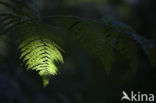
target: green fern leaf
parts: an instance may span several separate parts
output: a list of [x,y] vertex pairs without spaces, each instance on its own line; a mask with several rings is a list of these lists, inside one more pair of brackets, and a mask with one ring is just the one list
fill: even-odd
[[73,37],[75,40],[79,40],[82,46],[90,53],[96,56],[102,63],[103,64],[107,74],[109,74],[110,71],[113,63],[114,61],[114,52],[112,46],[111,47],[110,43],[105,42],[102,37],[102,33],[103,33],[101,28],[100,25],[99,26],[96,22],[86,21],[81,21],[80,23],[71,28],[71,31],[74,32],[73,35],[74,33]]
[[62,32],[67,32],[67,35],[72,34],[72,35],[68,36],[74,38],[74,40],[79,40],[83,47],[87,49],[88,51],[89,52],[97,57],[104,65],[106,72],[109,73],[111,69],[111,67],[114,61],[114,58],[118,56],[116,55],[120,55],[124,57],[123,59],[126,59],[129,64],[130,69],[131,67],[132,72],[136,72],[138,61],[137,53],[139,48],[141,47],[142,48],[146,51],[146,49],[143,45],[140,39],[136,34],[129,26],[118,21],[114,20],[110,18],[104,18],[103,21],[97,22],[99,21],[88,20],[82,19],[75,17],[54,17],[48,21],[52,20],[51,21],[55,27],[60,28]]
[[107,74],[109,74],[110,71],[113,63],[114,61],[114,53],[112,45],[108,42],[105,42],[104,38],[103,40],[103,29],[102,25],[94,21],[90,20],[81,19],[76,17],[55,17],[51,19],[51,21],[55,27],[60,28],[63,33],[67,32],[66,33],[66,35],[70,35],[67,37],[70,37],[76,41],[79,41],[82,46],[92,55],[93,55],[99,59],[102,64],[103,64]]
[[[62,50],[60,46],[58,45],[53,41],[51,41],[45,33],[49,32],[39,26],[44,25],[46,24],[40,24],[36,22],[38,24],[34,24],[34,22],[28,21],[30,22],[25,22],[18,25],[16,31],[17,29],[18,36],[21,35],[22,35],[18,41],[20,42],[19,46],[20,54],[20,58],[25,64],[27,70],[34,70],[38,72],[38,73],[42,78],[44,87],[46,87],[48,85],[50,77],[53,75],[56,75],[58,71],[58,67],[57,64],[59,63],[63,63],[63,58],[61,53],[60,50]],[[55,34],[50,34],[53,35]]]
[[138,57],[137,53],[139,48],[145,49],[143,50],[146,51],[146,49],[143,45],[140,39],[136,34],[129,26],[125,24],[110,18],[107,18],[107,17],[103,19],[104,27],[104,33],[103,37],[105,41],[112,43],[113,48],[122,56],[124,56],[124,60],[125,59],[128,61],[129,65],[130,69],[131,67],[132,72],[136,72],[136,70],[138,66]]

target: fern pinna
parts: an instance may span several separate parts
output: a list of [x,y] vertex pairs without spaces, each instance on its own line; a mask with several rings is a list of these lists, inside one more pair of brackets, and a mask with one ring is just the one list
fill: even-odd
[[[19,46],[20,52],[20,60],[21,58],[24,63],[25,61],[26,69],[29,70],[29,69],[38,71],[39,75],[43,78],[43,83],[45,87],[49,82],[49,78],[53,75],[56,75],[58,70],[56,63],[63,63],[63,58],[61,53],[60,50],[62,50],[60,46],[55,43],[55,42],[48,39],[46,35],[48,35],[48,34],[46,30],[47,29],[43,29],[43,25],[47,28],[49,27],[41,23],[38,25],[35,25],[35,22],[29,21],[26,22],[21,24],[20,23],[17,27],[17,29],[21,28],[20,30],[16,30],[18,34],[18,35],[22,35],[24,36],[20,36],[19,40],[20,44]],[[42,25],[41,28],[39,25]],[[54,35],[52,32],[51,33]],[[29,27],[27,27],[28,25]],[[23,27],[24,29],[22,29]],[[25,29],[26,27],[27,29]],[[31,28],[29,29],[27,28]],[[50,32],[49,30],[48,32]]]
[[[18,0],[11,0],[11,3],[1,2],[0,3],[8,8],[13,11],[10,13],[0,13],[2,23],[1,24],[1,34],[10,33],[13,31],[17,34],[19,44],[18,48],[20,52],[20,58],[25,65],[27,70],[32,70],[37,71],[39,75],[43,78],[43,83],[44,87],[48,85],[50,77],[57,74],[58,70],[58,64],[63,63],[63,58],[61,53],[63,50],[58,44],[62,43],[61,39],[59,39],[58,34],[64,33],[70,38],[72,38],[74,42],[79,41],[82,46],[92,55],[95,55],[102,63],[107,73],[109,73],[116,57],[117,53],[124,56],[128,60],[130,68],[135,72],[138,62],[137,57],[138,45],[142,46],[142,43],[140,39],[131,28],[124,24],[115,20],[109,18],[105,18],[101,21],[95,21],[83,19],[76,17],[50,17],[53,26],[54,26],[60,30],[59,32],[47,24],[42,22],[40,16],[36,13],[35,9],[30,6],[26,3]],[[142,47],[145,51],[146,51],[146,47]],[[21,10],[21,5],[23,6]]]

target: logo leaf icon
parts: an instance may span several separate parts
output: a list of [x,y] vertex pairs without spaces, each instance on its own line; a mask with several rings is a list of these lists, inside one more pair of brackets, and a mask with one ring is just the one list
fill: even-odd
[[123,98],[122,96],[121,101],[124,99],[131,101],[131,100],[125,91],[121,92],[123,93]]

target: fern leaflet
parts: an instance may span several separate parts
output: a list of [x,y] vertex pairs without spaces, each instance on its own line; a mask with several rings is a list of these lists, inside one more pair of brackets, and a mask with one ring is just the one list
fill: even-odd
[[[48,31],[44,32],[44,28],[40,28],[39,25],[34,26],[34,21],[32,24],[31,21],[29,21],[27,22],[22,23],[17,26],[18,27],[17,33],[21,33],[17,35],[19,36],[22,35],[18,41],[20,42],[19,48],[20,52],[20,59],[22,59],[23,63],[24,61],[27,69],[28,70],[33,70],[37,71],[39,75],[43,78],[43,83],[44,87],[48,85],[50,77],[53,75],[56,75],[58,71],[58,63],[63,63],[63,58],[61,53],[60,50],[62,50],[60,46],[58,46],[55,42],[48,39],[45,35],[47,35],[48,34],[44,34]],[[36,27],[39,30],[37,31],[36,32]],[[18,28],[22,27],[21,28],[21,29]],[[31,29],[28,28],[31,27]]]

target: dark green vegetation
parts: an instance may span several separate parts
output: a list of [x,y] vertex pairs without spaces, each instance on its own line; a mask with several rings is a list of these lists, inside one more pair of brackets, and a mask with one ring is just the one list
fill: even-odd
[[[96,20],[82,18],[75,16],[65,16],[67,15],[44,17],[40,16],[35,1],[32,0],[31,3],[28,1],[15,0],[11,0],[7,2],[0,1],[0,4],[8,10],[0,14],[0,36],[7,41],[10,47],[8,50],[9,66],[12,75],[18,75],[21,73],[27,77],[21,78],[21,81],[29,82],[27,78],[33,78],[29,83],[28,87],[22,87],[26,88],[39,86],[40,82],[39,77],[35,74],[39,74],[42,78],[44,87],[48,85],[51,78],[58,73],[62,63],[63,63],[63,55],[71,53],[69,56],[78,55],[76,54],[72,54],[72,50],[77,46],[79,50],[81,47],[83,54],[79,57],[77,57],[78,61],[75,62],[77,63],[83,59],[85,59],[85,62],[80,64],[79,68],[86,68],[87,62],[92,61],[86,58],[90,58],[95,57],[95,64],[97,63],[96,61],[100,62],[96,68],[103,63],[103,68],[106,72],[102,75],[107,75],[111,74],[111,69],[120,68],[125,68],[116,72],[123,72],[123,75],[127,75],[119,78],[124,81],[128,79],[137,72],[140,63],[140,52],[146,58],[146,62],[149,62],[149,68],[151,63],[154,68],[155,66],[155,59],[152,52],[155,52],[154,45],[155,45],[153,41],[146,40],[145,38],[141,36],[136,34],[129,26],[110,17],[103,17],[102,19]],[[62,94],[58,93],[58,97],[65,102],[65,98]],[[86,72],[90,72],[92,67],[87,67],[89,69],[83,70]],[[1,59],[1,63],[6,63],[7,59]],[[48,87],[55,86],[56,80]],[[66,70],[66,74],[70,74],[71,71]],[[18,68],[24,68],[18,73]],[[81,88],[81,86],[77,85],[77,88]],[[21,71],[23,71],[27,69],[26,73]],[[65,86],[63,88],[71,88]],[[66,59],[64,64],[66,66]],[[81,94],[78,93],[74,96]],[[63,92],[67,92],[64,89]],[[92,74],[87,74],[86,76]],[[20,84],[23,86],[24,84]]]

